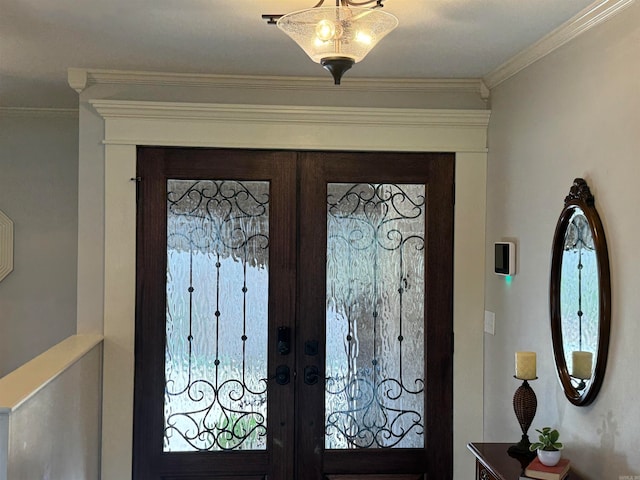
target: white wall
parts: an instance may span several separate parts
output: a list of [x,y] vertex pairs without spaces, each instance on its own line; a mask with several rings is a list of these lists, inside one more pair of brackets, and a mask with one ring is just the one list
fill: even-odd
[[[538,411],[532,427],[557,426],[566,445],[565,453],[585,477],[594,480],[618,480],[620,476],[640,476],[640,421],[638,369],[640,362],[640,325],[638,321],[640,270],[636,250],[640,235],[638,181],[640,170],[640,3],[636,2],[606,23],[597,26],[492,90],[487,193],[487,252],[486,309],[496,312],[496,336],[485,334],[485,441],[517,441],[521,435],[510,403],[518,383],[513,377],[514,352],[520,350],[538,351],[538,380],[531,383],[538,397]],[[611,263],[613,306],[610,350],[606,375],[598,398],[588,407],[575,407],[566,400],[557,381],[553,362],[548,309],[548,297],[551,245],[556,221],[575,177],[584,177],[590,186],[606,231]],[[510,285],[491,273],[492,242],[512,238],[518,243],[518,272]]]
[[0,378],[62,340],[76,332],[77,191],[78,167],[78,121],[76,112],[43,110],[0,109],[0,209],[14,221],[14,270],[0,284]]

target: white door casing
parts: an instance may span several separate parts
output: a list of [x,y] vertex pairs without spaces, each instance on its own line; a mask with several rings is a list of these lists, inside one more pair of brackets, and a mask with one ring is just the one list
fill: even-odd
[[[486,132],[490,114],[489,110],[450,110],[334,107],[305,107],[99,100],[91,100],[90,104],[104,120],[105,237],[103,254],[104,258],[104,341],[102,479],[121,480],[131,477],[135,298],[136,184],[136,145],[191,146],[274,149],[382,151],[427,151],[456,153],[456,186],[454,264],[454,327],[455,337],[454,376],[454,479],[468,478],[473,475],[473,462],[465,448],[467,442],[482,438],[483,339],[485,244]],[[84,275],[80,268],[79,282]]]

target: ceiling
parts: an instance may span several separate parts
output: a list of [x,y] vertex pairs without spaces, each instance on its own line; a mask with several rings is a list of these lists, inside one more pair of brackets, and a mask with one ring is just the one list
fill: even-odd
[[[296,44],[274,26],[266,24],[260,15],[284,13],[312,7],[317,0],[239,0],[234,2],[214,0],[0,0],[0,107],[48,107],[71,108],[77,106],[77,95],[67,84],[67,67],[167,72],[250,75],[326,77],[328,83],[332,82],[328,73],[312,62]],[[386,0],[384,9],[398,17],[400,26],[388,35],[365,59],[346,74],[344,78],[481,78],[589,6],[594,0]]]

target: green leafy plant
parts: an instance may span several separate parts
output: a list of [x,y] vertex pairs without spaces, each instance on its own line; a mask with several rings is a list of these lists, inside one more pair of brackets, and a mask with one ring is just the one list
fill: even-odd
[[560,435],[558,431],[549,427],[545,427],[541,430],[537,429],[535,430],[540,434],[538,437],[538,442],[533,443],[529,446],[530,451],[542,450],[549,451],[554,451],[563,449],[563,444],[558,441]]

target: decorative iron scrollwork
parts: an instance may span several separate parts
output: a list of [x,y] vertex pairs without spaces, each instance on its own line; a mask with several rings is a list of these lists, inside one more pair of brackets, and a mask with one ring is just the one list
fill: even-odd
[[[262,332],[253,332],[258,314],[252,305],[254,278],[268,263],[268,182],[169,180],[167,197],[167,293],[165,373],[165,451],[189,451],[266,449],[266,345],[255,347],[252,336],[265,336]],[[264,363],[252,359],[250,349],[263,349]],[[222,336],[234,332],[232,339]]]
[[[327,358],[326,401],[326,448],[420,448],[424,441],[424,373],[422,360],[423,338],[425,195],[423,185],[372,184],[331,184],[327,200],[328,221],[327,312],[334,316],[327,320],[328,326],[344,333],[343,345],[331,349],[339,358]],[[408,365],[404,362],[405,351],[420,358]]]

